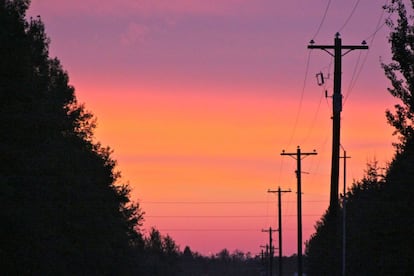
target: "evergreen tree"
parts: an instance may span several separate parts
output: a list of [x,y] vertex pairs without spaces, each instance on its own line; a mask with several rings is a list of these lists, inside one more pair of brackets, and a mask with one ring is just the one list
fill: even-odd
[[144,263],[144,274],[142,275],[147,275],[151,276],[156,275],[180,275],[180,271],[178,264],[178,259],[180,251],[174,240],[168,235],[164,237],[156,228],[152,228],[148,236],[144,239],[145,245],[145,255],[143,259]]
[[388,217],[386,228],[389,234],[388,247],[389,255],[398,256],[399,260],[398,266],[401,272],[412,273],[412,266],[414,260],[414,217],[412,213],[414,209],[414,89],[414,0],[410,0],[410,15],[407,15],[407,9],[402,0],[393,0],[386,8],[389,13],[397,16],[397,21],[387,20],[388,25],[391,29],[389,40],[391,46],[393,63],[387,64],[382,64],[387,77],[393,86],[387,90],[400,101],[395,107],[394,114],[388,109],[386,114],[388,121],[395,129],[395,134],[399,136],[400,143],[396,143],[396,153],[387,171],[385,191],[389,204],[393,209],[393,215]]
[[136,248],[143,244],[141,236],[137,228],[141,224],[143,214],[138,205],[130,202],[128,185],[115,185],[120,174],[115,171],[116,162],[111,157],[111,150],[95,142],[93,134],[96,122],[92,114],[77,102],[73,87],[69,85],[69,78],[57,58],[49,58],[48,48],[49,41],[40,17],[26,21],[25,13],[30,4],[30,0],[0,0],[0,125],[2,130],[0,134],[0,220],[2,224],[0,232],[0,260],[3,274],[85,274],[89,275],[104,274],[129,274],[134,272]]
[[[393,61],[389,64],[382,64],[386,76],[392,84],[392,88],[388,88],[389,93],[401,101],[394,106],[395,112],[387,110],[386,115],[388,121],[395,129],[394,134],[398,135],[400,143],[396,145],[398,153],[413,139],[414,131],[413,125],[414,111],[414,29],[412,17],[407,17],[407,10],[402,0],[392,0],[390,5],[383,7],[391,14],[396,14],[398,18],[396,23],[390,17],[387,21],[387,24],[392,30],[389,37],[389,41],[391,44],[392,57]],[[414,0],[410,3],[414,6]]]

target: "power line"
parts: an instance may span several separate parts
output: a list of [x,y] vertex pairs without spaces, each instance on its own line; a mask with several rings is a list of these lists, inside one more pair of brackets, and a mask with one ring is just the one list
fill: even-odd
[[143,201],[139,203],[152,204],[265,204],[268,202],[266,201]]
[[[218,204],[216,205],[223,204],[230,204],[228,205],[235,204],[269,204],[269,201],[143,201],[139,203],[142,204],[184,204],[182,205],[189,204]],[[326,202],[326,200],[306,200],[302,202]],[[289,200],[291,201],[283,201],[287,203],[292,203],[297,201]],[[323,196],[325,195],[315,194],[306,194],[309,195],[314,195]]]
[[319,25],[315,33],[312,37],[312,39],[315,39],[316,37],[319,33],[323,25],[327,15],[331,2],[331,0],[329,0],[325,8],[325,10],[323,16]]
[[354,14],[360,2],[360,0],[357,0],[352,10],[351,11],[351,12],[347,18],[344,23],[341,27],[342,28],[339,28],[338,32],[341,33],[342,31],[346,26],[347,25]]
[[[356,84],[357,80],[358,80],[361,73],[368,57],[370,50],[369,48],[365,55],[359,68],[358,67],[362,54],[363,53],[359,53],[358,59],[356,64],[354,70],[348,90],[345,97],[344,98],[344,102],[343,104],[344,106],[348,98]],[[383,8],[378,20],[377,23],[376,27],[373,33],[366,38],[365,40],[369,40],[369,44],[370,44],[372,49],[372,47],[377,33],[382,29],[385,24],[386,26],[386,21],[392,16],[390,15],[384,20],[385,9]],[[386,6],[389,1],[390,0],[386,0],[383,6]]]
[[386,0],[383,6],[382,12],[377,23],[376,29],[364,40],[368,40],[366,41],[371,40],[372,37],[375,37],[378,32],[386,25],[388,19],[389,20],[391,17],[391,13],[383,22],[383,17],[385,13],[385,9],[384,7],[388,5],[389,0]]
[[324,92],[323,92],[320,97],[318,105],[315,113],[307,133],[302,143],[302,144],[306,142],[309,138],[312,132],[317,120],[319,113],[323,98],[324,98]]
[[230,232],[234,231],[241,232],[247,232],[247,231],[251,232],[255,231],[254,232],[260,231],[262,229],[189,229],[184,228],[180,229],[158,229],[159,231],[164,232],[205,232]]
[[[265,218],[268,216],[264,215],[147,215],[144,217],[149,218]],[[307,214],[305,215],[301,215],[307,217],[312,217],[319,216],[322,214]],[[284,215],[287,216],[297,216],[295,215]]]
[[[347,92],[345,96],[344,97],[344,101],[343,105],[345,105],[346,102],[358,79],[363,66],[363,65],[365,58],[361,64],[361,67],[359,67],[360,61],[361,63],[362,52],[359,52],[358,56],[353,72],[351,76],[351,79],[349,83]],[[372,45],[371,42],[370,44]],[[368,50],[369,52],[369,49]]]
[[[360,52],[358,56],[356,64],[354,68],[348,88],[348,91],[344,98],[344,105],[349,95],[356,83],[357,79],[358,79],[364,65],[366,58],[363,61],[360,68],[359,65],[361,60],[362,52]],[[350,14],[342,26],[338,31],[340,33],[346,26],[347,25],[354,14],[361,0],[357,0]],[[366,56],[369,55],[367,51]],[[372,46],[372,41],[370,43]]]
[[[259,232],[263,229],[243,228],[237,228],[229,229],[231,228],[226,229],[224,228],[222,229],[218,228],[220,229],[212,228],[214,229],[198,228],[191,229],[187,228],[163,228],[159,229],[156,229],[162,232],[230,232],[234,231],[235,232]],[[303,229],[308,230],[312,230],[315,228],[311,227],[306,227]],[[285,228],[285,230],[291,230],[289,231],[296,230],[293,228]]]
[[298,109],[293,126],[293,127],[289,141],[287,145],[288,148],[290,146],[294,136],[295,135],[297,126],[301,111],[303,102],[304,94],[306,86],[307,80],[310,64],[311,52],[308,52],[307,62],[306,63],[305,70],[305,74],[301,92],[299,104]]

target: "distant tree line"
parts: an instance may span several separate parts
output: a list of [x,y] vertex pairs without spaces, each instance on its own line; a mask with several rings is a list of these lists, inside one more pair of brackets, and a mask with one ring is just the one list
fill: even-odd
[[[355,182],[345,195],[346,209],[346,275],[412,275],[414,271],[414,160],[414,34],[413,17],[408,15],[406,8],[402,0],[393,0],[383,8],[391,15],[396,15],[397,19],[393,21],[391,16],[387,20],[387,24],[391,29],[389,40],[391,47],[393,61],[389,64],[382,64],[385,74],[392,86],[388,90],[391,95],[398,99],[399,103],[394,106],[394,111],[386,110],[386,116],[389,124],[394,127],[399,142],[395,143],[395,156],[386,168],[380,168],[376,160],[369,164],[363,178]],[[342,220],[332,220],[329,210],[316,225],[316,231],[307,244],[306,252],[307,256],[307,269],[308,275],[341,275],[341,262],[337,261],[342,257],[338,253],[342,248],[338,242],[338,238],[333,231],[336,225],[338,229]],[[414,7],[414,1],[411,0],[411,8]],[[342,236],[341,230],[337,235]]]

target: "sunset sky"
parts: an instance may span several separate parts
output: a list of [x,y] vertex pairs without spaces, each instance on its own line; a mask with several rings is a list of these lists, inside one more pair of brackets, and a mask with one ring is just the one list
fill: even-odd
[[[387,15],[381,8],[387,1],[292,0],[288,1],[250,0],[33,0],[28,16],[41,16],[51,40],[50,55],[58,57],[69,74],[71,83],[76,89],[77,99],[98,117],[97,140],[112,148],[124,181],[132,186],[132,199],[139,202],[146,214],[143,228],[147,231],[153,226],[172,237],[183,250],[186,245],[203,254],[216,253],[224,248],[257,254],[268,241],[268,234],[261,229],[277,228],[277,203],[275,194],[266,193],[268,189],[292,189],[291,193],[283,194],[284,255],[296,254],[296,161],[288,156],[280,156],[281,151],[295,152],[298,145],[305,152],[316,150],[318,155],[308,157],[302,161],[303,241],[308,240],[317,221],[328,207],[329,198],[331,145],[331,98],[325,98],[325,90],[332,94],[333,58],[324,51],[306,49],[312,38],[318,44],[333,44],[336,31],[340,33],[344,44],[359,45],[365,39],[371,49],[351,52],[343,57],[342,90],[344,97],[341,143],[352,158],[347,160],[347,185],[362,177],[367,162],[377,159],[382,167],[393,157],[392,130],[385,121],[385,110],[397,103],[386,90],[389,85],[380,66],[381,61],[390,62],[390,47],[387,40],[389,29],[383,23]],[[321,71],[327,79],[325,85],[318,86],[315,75]],[[343,184],[341,163],[340,191]]]

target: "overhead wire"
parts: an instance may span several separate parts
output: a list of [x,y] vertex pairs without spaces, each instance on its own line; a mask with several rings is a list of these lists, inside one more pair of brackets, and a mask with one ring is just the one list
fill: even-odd
[[293,202],[297,202],[292,200],[291,199],[292,195],[290,195],[294,193],[290,192],[292,193],[287,193],[287,199],[286,201],[282,201],[282,204],[285,203],[286,208],[283,208],[282,213],[282,223],[285,225],[291,222],[292,214],[290,213],[292,209],[291,207]]
[[[366,62],[369,55],[370,50],[374,44],[375,38],[376,38],[376,34],[381,30],[386,23],[386,21],[392,16],[390,15],[384,20],[385,9],[383,8],[376,25],[375,29],[372,34],[368,36],[365,40],[369,40],[369,43],[370,47],[366,52],[363,59],[362,60],[361,64],[359,65],[362,54],[363,53],[360,53],[356,64],[354,68],[354,72],[349,85],[348,90],[344,98],[343,104],[344,106],[348,98],[353,90],[360,75],[364,67]],[[389,1],[390,0],[386,0],[383,6],[386,6]]]
[[387,20],[388,20],[391,18],[392,14],[391,14],[384,20],[382,20],[385,13],[385,7],[388,5],[389,1],[390,0],[386,0],[383,6],[383,10],[379,19],[377,23],[377,27],[376,28],[370,35],[365,38],[366,41],[371,40],[372,37],[375,37],[378,32],[387,24]]
[[[347,98],[354,87],[367,60],[368,52],[367,53],[362,60],[362,64],[361,62],[362,52],[358,57],[358,59],[352,75],[351,82],[348,89],[348,92],[345,98],[344,103],[345,104]],[[306,66],[305,75],[305,79],[301,95],[299,104],[299,108],[295,120],[293,130],[291,136],[289,140],[289,145],[294,137],[299,119],[302,106],[305,88],[306,83],[309,69],[310,60],[310,56],[309,54]],[[382,29],[386,22],[380,22],[383,18],[384,10],[381,15],[377,25],[374,31],[366,40],[370,40],[370,46],[372,47],[376,34]],[[354,5],[350,13],[345,21],[338,31],[339,32],[343,31],[349,23],[356,11],[360,3],[360,0],[357,0]],[[313,37],[314,38],[318,35],[326,18],[329,8],[331,1],[328,1],[323,17]],[[308,131],[308,135],[305,137],[305,141],[308,138],[314,126],[314,122],[312,122],[311,126]],[[325,147],[329,138],[327,136],[323,143],[323,147]],[[321,160],[318,160],[317,167],[316,169],[319,170]],[[319,112],[321,100],[320,99],[317,109],[317,113]],[[288,214],[283,215],[288,217]]]
[[[308,129],[307,133],[304,138],[302,142],[303,143],[305,143],[309,138],[312,133],[314,128],[316,124],[317,119],[319,114],[322,103],[322,101],[325,96],[325,91],[327,91],[327,87],[326,83],[323,83],[323,89],[321,94],[319,100],[316,111],[315,110],[314,115],[310,125]],[[331,68],[333,60],[332,56],[329,65],[321,69],[328,68],[328,76],[329,76],[331,72]]]
[[[234,204],[238,205],[239,204],[268,204],[268,201],[144,201],[139,203],[152,204],[178,204],[182,205],[193,204],[199,205],[200,204],[213,204],[217,205],[224,204]],[[313,200],[309,202],[322,202],[322,200]],[[289,201],[285,201],[283,202],[287,202]],[[295,201],[290,201],[293,202]]]
[[[301,92],[299,102],[299,104],[295,119],[289,140],[288,139],[287,147],[289,147],[290,146],[295,135],[300,115],[301,115],[302,108],[304,95],[306,87],[307,80],[309,72],[310,63],[312,50],[308,51],[308,55],[305,68],[305,74]],[[313,40],[317,37],[323,26],[327,17],[328,12],[332,1],[330,0],[326,3],[325,9],[323,15],[317,29],[312,37],[312,41]],[[320,104],[318,106],[317,113],[319,112]]]
[[265,224],[268,225],[269,225],[270,214],[269,213],[269,195],[270,197],[269,193],[266,193],[266,220]]
[[[357,60],[356,61],[351,77],[346,94],[345,93],[344,102],[343,104],[344,106],[352,90],[355,85],[358,78],[359,78],[360,68],[360,62],[362,66],[363,63],[361,63],[362,51],[359,51]],[[372,46],[371,44],[370,46]],[[369,52],[369,49],[368,50]],[[364,63],[364,60],[363,61]]]
[[[296,133],[297,126],[299,119],[301,113],[304,95],[306,87],[307,80],[309,72],[310,63],[311,57],[311,52],[313,51],[309,51],[308,54],[306,61],[305,69],[305,73],[302,87],[300,97],[298,109],[296,114],[295,119],[291,133],[291,134],[286,147],[290,147],[291,144],[294,137]],[[323,26],[327,16],[332,0],[328,0],[322,17],[317,29],[312,37],[312,40],[315,39],[321,30]],[[280,183],[282,169],[283,167],[283,162],[284,158],[281,158],[281,164],[279,167],[279,171],[278,182]]]
[[308,140],[315,125],[317,120],[322,102],[322,101],[325,96],[323,91],[320,96],[320,97],[316,111],[314,114],[310,127],[309,126],[308,131],[302,143],[304,143]]
[[327,16],[328,11],[331,3],[331,0],[329,0],[325,8],[325,10],[319,25],[315,33],[312,37],[313,41],[316,38],[322,28],[323,25]]
[[[186,201],[144,201],[145,204],[175,204],[180,205],[221,204],[225,205],[240,204],[269,204],[269,201]],[[298,109],[294,123],[293,128],[288,144],[290,146],[295,135],[302,109],[303,102],[309,71],[312,51],[309,51],[306,62],[304,79],[301,92]],[[268,209],[266,215],[267,216],[231,215],[178,215],[168,216],[164,215],[158,216],[145,216],[149,218],[224,218],[261,218],[268,217]],[[234,229],[164,229],[161,231],[224,231],[228,232],[233,231],[259,231],[262,229],[244,229],[240,228]],[[367,58],[368,53],[363,60],[361,68],[358,66],[359,61],[355,67],[352,81],[349,87],[344,103],[345,103],[357,80],[364,64]],[[290,200],[290,194],[288,200],[281,201],[288,206],[283,211],[283,217],[288,220],[297,215],[290,213],[292,208],[290,208],[291,203],[296,202],[295,200]],[[321,30],[325,21],[331,4],[331,0],[328,0],[322,19],[315,33],[312,38],[315,38]],[[361,0],[357,0],[349,16],[339,30],[342,31],[347,25],[353,16]],[[385,21],[381,24],[377,24],[377,26],[373,33],[369,36],[367,40],[372,39],[371,45],[376,35],[385,25]],[[319,111],[321,103],[321,98],[319,102],[315,116],[307,135],[304,139],[307,139],[313,129],[317,115]],[[307,202],[312,203],[321,202],[325,203],[327,200],[304,200],[301,202]],[[281,158],[281,164],[279,172],[279,180],[282,171],[284,158]],[[309,214],[303,214],[303,216],[320,216],[320,214],[315,215]],[[326,138],[322,145],[326,145],[328,139]],[[317,169],[318,170],[320,164],[320,160],[318,160]]]
[[[200,219],[209,218],[224,218],[222,219],[229,218],[265,218],[268,216],[264,215],[148,215],[145,217],[152,218],[202,218]],[[318,216],[321,214],[304,214],[301,216],[309,217]],[[293,215],[287,215],[290,216],[296,216],[296,214],[291,214]]]
[[[342,32],[348,24],[352,18],[359,5],[360,1],[361,0],[357,0],[354,5],[350,13],[342,25],[338,30],[338,33]],[[307,140],[310,135],[312,131],[316,121],[317,113],[319,113],[320,108],[322,100],[322,96],[319,101],[319,102],[316,113],[309,129],[306,138],[305,136],[305,141]],[[323,148],[325,148],[327,141],[327,136],[326,138],[322,144],[323,144]],[[320,165],[320,159],[318,158],[317,168],[318,169]],[[355,71],[354,69],[353,77],[356,75]],[[312,160],[311,166],[313,166],[313,162]],[[330,64],[331,66],[332,64],[332,59]]]
[[297,126],[299,119],[302,107],[304,95],[306,87],[307,79],[308,77],[310,64],[311,54],[312,51],[310,51],[309,50],[305,68],[305,74],[300,97],[299,104],[295,119],[290,137],[288,141],[287,147],[289,147],[291,144],[296,132]]
[[243,229],[239,228],[233,229],[189,229],[183,228],[175,229],[171,229],[165,228],[167,229],[159,229],[159,231],[164,232],[259,232],[262,230],[260,229]]
[[[323,89],[319,99],[317,107],[310,125],[308,129],[307,133],[302,143],[304,143],[308,140],[312,133],[315,127],[322,104],[323,99],[325,96],[325,94],[327,90],[327,83],[323,82]],[[310,164],[308,164],[309,168],[313,168],[310,170],[313,172],[312,175],[311,183],[313,183],[315,175],[315,170],[318,171],[320,166],[321,160],[320,154],[324,151],[328,136],[325,135],[325,138],[323,144],[322,142],[323,147],[318,147],[318,155],[314,158],[310,159]],[[321,73],[325,68],[327,68],[328,76],[330,76],[333,62],[333,58],[331,57],[329,64],[321,69]],[[310,201],[302,200],[303,204]],[[316,163],[316,169],[312,169],[315,167],[315,161]],[[326,203],[326,201],[322,201],[320,202]],[[328,105],[329,107],[329,102]]]
[[[229,229],[231,228],[223,229],[215,228],[211,229],[201,228],[196,229],[180,228],[172,229],[164,228],[166,229],[162,228],[157,230],[164,232],[260,232],[264,229],[260,228],[261,229],[257,228],[256,229],[252,228],[251,229],[247,228],[239,228]],[[313,229],[313,227],[304,227],[303,230],[306,230]],[[284,230],[296,230],[293,228],[284,228]]]
[[341,27],[339,28],[338,33],[341,33],[344,28],[346,27],[350,20],[353,16],[360,2],[360,0],[357,0],[354,5],[352,10],[351,11],[351,12]]
[[[308,55],[306,61],[304,78],[301,91],[298,108],[297,111],[293,125],[292,131],[286,147],[290,147],[294,137],[295,136],[299,118],[301,114],[303,101],[307,82],[309,71],[311,56],[311,52],[313,51],[308,51]],[[319,24],[317,29],[311,39],[315,39],[321,30],[323,25],[325,21],[332,1],[330,0],[326,4],[325,9],[322,18]],[[281,175],[284,159],[285,158],[281,158],[281,164],[279,167],[279,172],[278,181],[280,184]]]

